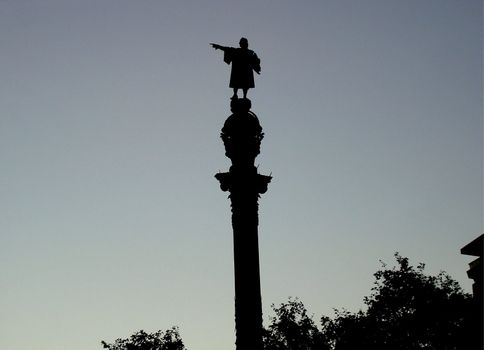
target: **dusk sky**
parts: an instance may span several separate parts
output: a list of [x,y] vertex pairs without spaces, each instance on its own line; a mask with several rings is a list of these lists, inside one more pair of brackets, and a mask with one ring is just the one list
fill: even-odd
[[100,340],[111,342],[141,329],[151,332],[177,325],[188,350],[224,350],[234,348],[234,284],[230,202],[213,175],[230,167],[219,134],[224,121],[230,114],[229,67],[209,42],[235,47],[243,35],[261,59],[262,72],[248,96],[266,134],[257,161],[260,173],[274,175],[268,191],[259,201],[259,234],[262,295],[265,325],[271,313],[270,305],[287,301],[289,296],[300,298],[318,323],[321,315],[333,316],[333,307],[357,311],[371,288],[381,259],[391,266],[397,251],[415,264],[424,261],[430,274],[445,270],[469,293],[472,285],[465,273],[472,258],[460,255],[460,248],[483,232],[483,5],[481,0],[320,0],[316,1],[53,0],[0,0],[0,350],[101,350]]

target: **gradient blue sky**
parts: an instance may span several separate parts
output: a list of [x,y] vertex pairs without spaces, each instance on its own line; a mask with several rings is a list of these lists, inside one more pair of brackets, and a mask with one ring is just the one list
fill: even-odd
[[234,348],[232,244],[229,202],[212,175],[230,166],[218,134],[229,111],[229,67],[223,63],[221,53],[210,48],[209,41],[234,46],[243,35],[262,59],[262,75],[256,77],[256,89],[248,92],[265,132],[259,170],[275,176],[267,194],[260,199],[260,237],[262,294],[266,321],[272,304],[286,301],[288,296],[299,296],[311,313],[331,315],[333,307],[357,310],[370,290],[380,259],[392,264],[395,250],[415,262],[426,262],[430,274],[445,270],[470,292],[466,271],[470,258],[458,254],[461,247],[483,232],[482,108],[482,1],[472,0],[391,0],[267,1],[1,0],[0,5],[0,165],[0,348],[7,350],[74,350],[101,349],[99,341],[125,337],[137,330],[153,331],[177,325],[189,350],[218,350]]

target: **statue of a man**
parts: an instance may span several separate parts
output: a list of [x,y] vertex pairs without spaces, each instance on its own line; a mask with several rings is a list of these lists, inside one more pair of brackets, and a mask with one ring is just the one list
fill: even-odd
[[260,64],[260,60],[254,51],[248,49],[248,40],[245,38],[241,38],[239,42],[240,48],[225,47],[217,44],[210,43],[212,47],[224,51],[224,61],[228,64],[232,64],[232,66],[229,86],[233,88],[234,94],[232,98],[236,99],[238,98],[237,94],[239,88],[243,90],[243,97],[246,98],[248,89],[255,88],[253,70],[259,75],[261,70]]

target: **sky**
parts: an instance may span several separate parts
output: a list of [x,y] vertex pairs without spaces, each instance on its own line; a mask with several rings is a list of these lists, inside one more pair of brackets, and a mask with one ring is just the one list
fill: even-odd
[[213,175],[231,166],[218,135],[229,112],[229,67],[209,43],[236,46],[243,35],[261,59],[262,72],[248,96],[266,134],[256,163],[260,173],[273,175],[269,190],[259,201],[259,234],[262,296],[265,325],[271,314],[271,307],[298,296],[317,322],[321,315],[333,316],[333,307],[357,311],[370,291],[381,259],[392,267],[396,251],[416,265],[423,261],[431,275],[444,269],[469,293],[472,285],[465,273],[472,258],[460,255],[460,249],[483,232],[483,3],[476,0],[326,0],[322,1],[132,0],[0,0],[0,348],[7,350],[72,350],[101,349],[100,340],[112,341],[141,329],[151,332],[177,326],[188,350],[220,350],[234,347],[234,294],[230,203]]

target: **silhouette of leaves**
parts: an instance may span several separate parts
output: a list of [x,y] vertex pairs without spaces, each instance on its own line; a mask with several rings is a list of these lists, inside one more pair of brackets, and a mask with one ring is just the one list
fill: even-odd
[[[425,265],[421,263],[415,267],[410,264],[409,259],[395,252],[396,266],[390,268],[382,261],[382,267],[374,274],[375,282],[370,294],[363,299],[366,309],[354,313],[343,309],[336,309],[334,318],[322,316],[319,328],[302,303],[298,298],[289,298],[288,302],[272,307],[274,314],[270,319],[269,325],[263,331],[264,350],[417,350],[476,350],[475,337],[471,332],[482,332],[473,328],[471,315],[472,309],[472,297],[463,291],[457,282],[445,272],[441,272],[434,276],[425,274]],[[112,345],[102,341],[103,349],[114,350],[186,350],[177,328],[173,327],[164,332],[160,331],[150,334],[142,330],[125,339],[117,339]]]
[[317,327],[312,319],[307,313],[306,309],[302,302],[298,299],[291,299],[287,303],[282,304],[278,307],[272,306],[275,316],[271,318],[271,323],[264,333],[264,342],[266,350],[306,350],[315,349],[322,350],[329,349],[328,345],[325,341],[321,332]]
[[368,310],[355,313],[336,310],[335,318],[322,317],[323,334],[334,350],[365,349],[386,350],[433,349],[445,350],[470,349],[467,332],[471,298],[468,294],[464,293],[457,282],[444,272],[433,276],[424,274],[425,264],[419,264],[416,268],[410,265],[409,259],[394,253],[398,265],[389,269],[386,264],[382,264],[382,269],[374,273],[375,283],[370,295],[363,299]]
[[126,339],[117,339],[113,344],[109,344],[104,341],[100,341],[104,349],[113,350],[186,350],[177,327],[173,327],[164,332],[158,331],[150,334],[142,330],[135,333]]

